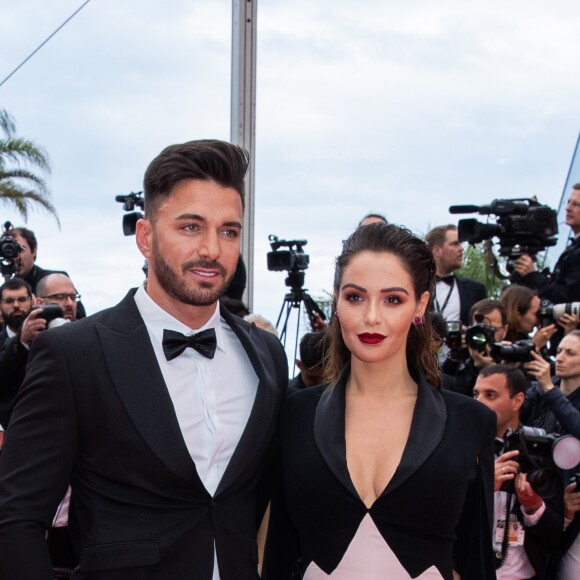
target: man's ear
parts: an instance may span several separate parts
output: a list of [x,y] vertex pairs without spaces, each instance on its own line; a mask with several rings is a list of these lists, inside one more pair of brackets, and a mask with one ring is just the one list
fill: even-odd
[[295,363],[296,367],[300,370],[302,370],[303,366],[302,363],[299,359],[295,359]]
[[512,403],[514,411],[519,411],[521,408],[525,399],[525,394],[520,392],[515,395],[512,399]]
[[151,222],[147,219],[143,218],[136,221],[135,232],[135,237],[137,245],[139,249],[145,258],[149,258],[151,254],[152,237],[153,235]]

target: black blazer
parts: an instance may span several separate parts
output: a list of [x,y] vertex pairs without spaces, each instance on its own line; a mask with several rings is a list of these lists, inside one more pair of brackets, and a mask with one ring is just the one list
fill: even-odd
[[487,291],[484,285],[477,281],[466,278],[455,276],[455,280],[457,285],[460,299],[460,319],[465,326],[470,326],[471,322],[469,319],[469,312],[472,306],[477,302],[483,299],[487,298]]
[[80,565],[73,575],[74,580],[173,580],[185,578],[211,579],[215,544],[221,580],[257,580],[256,529],[268,498],[258,496],[265,485],[279,411],[288,375],[285,353],[276,337],[242,321],[222,309],[221,313],[244,347],[260,382],[247,426],[213,498],[205,491],[181,434],[177,419],[145,326],[133,299],[133,291],[117,306],[80,321],[41,334],[32,346],[27,374],[14,411],[0,463],[0,578],[46,580],[52,577],[44,534],[70,481],[73,490],[75,534],[79,537]]
[[346,463],[345,422],[345,388],[348,369],[334,389],[323,391],[324,386],[309,388],[292,395],[285,401],[281,424],[281,458],[276,491],[273,499],[263,575],[266,580],[288,580],[293,564],[301,557],[303,570],[313,561],[328,575],[337,568],[364,516],[369,513],[381,534],[411,577],[415,578],[434,564],[446,580],[451,580],[454,567],[464,579],[495,579],[491,530],[493,511],[493,443],[496,431],[496,415],[480,403],[460,395],[435,389],[421,379],[409,437],[400,464],[389,484],[369,510],[360,499],[350,477]]

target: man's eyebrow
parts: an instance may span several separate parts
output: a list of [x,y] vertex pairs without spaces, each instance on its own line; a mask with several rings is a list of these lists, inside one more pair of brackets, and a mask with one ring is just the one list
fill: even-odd
[[206,218],[201,215],[197,214],[186,213],[178,216],[174,219],[181,220],[189,220],[200,221],[204,222],[207,221]]
[[[176,220],[189,221],[196,221],[206,223],[208,219],[199,214],[189,213],[185,213],[181,214],[175,218]],[[224,222],[220,227],[231,227],[235,228],[242,229],[242,223],[236,220]]]

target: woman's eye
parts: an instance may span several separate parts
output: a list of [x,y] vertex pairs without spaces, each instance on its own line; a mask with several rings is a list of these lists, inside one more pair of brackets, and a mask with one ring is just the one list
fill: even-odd
[[397,304],[401,303],[401,299],[397,296],[388,296],[384,301],[390,304]]
[[362,298],[359,294],[351,293],[353,294],[349,294],[346,296],[346,300],[350,302],[357,302],[362,300]]

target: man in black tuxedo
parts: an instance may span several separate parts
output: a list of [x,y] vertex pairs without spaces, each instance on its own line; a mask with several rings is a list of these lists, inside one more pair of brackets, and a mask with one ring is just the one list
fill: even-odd
[[89,580],[258,580],[256,531],[268,500],[274,436],[288,375],[286,358],[278,339],[219,308],[218,301],[233,275],[240,252],[244,182],[249,158],[243,149],[221,141],[195,141],[168,147],[149,165],[144,179],[145,217],[137,223],[136,242],[149,264],[149,277],[139,289],[130,291],[119,305],[83,320],[42,333],[32,345],[26,379],[15,408],[0,463],[0,578],[50,580],[52,573],[44,535],[70,482],[72,496],[69,522],[81,559],[71,578]]
[[435,227],[427,233],[425,240],[432,251],[435,259],[437,270],[437,280],[434,304],[435,310],[441,314],[447,320],[460,320],[465,325],[469,325],[469,311],[475,303],[487,297],[487,292],[484,285],[476,281],[454,275],[455,270],[461,268],[463,252],[462,245],[458,238],[458,230],[454,224]]

